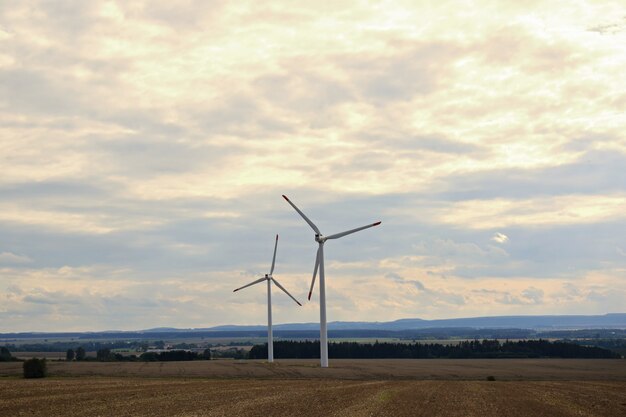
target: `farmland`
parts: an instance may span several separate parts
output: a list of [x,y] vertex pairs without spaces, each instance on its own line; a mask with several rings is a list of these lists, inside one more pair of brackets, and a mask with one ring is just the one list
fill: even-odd
[[[617,416],[626,413],[626,360],[589,360],[525,359],[521,360],[333,360],[329,369],[320,369],[316,360],[282,360],[270,365],[261,361],[231,361],[227,360],[153,363],[83,363],[49,362],[51,377],[40,380],[21,380],[19,363],[0,363],[0,415],[59,416],[223,416],[230,415],[253,416],[283,415],[316,416],[334,415],[419,416],[502,416],[542,415],[549,416]],[[496,381],[487,381],[486,376],[493,376]]]

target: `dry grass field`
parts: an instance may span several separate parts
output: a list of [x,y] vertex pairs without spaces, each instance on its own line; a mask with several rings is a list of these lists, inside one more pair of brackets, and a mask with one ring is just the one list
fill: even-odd
[[[254,360],[226,360],[175,362],[79,362],[49,361],[48,366],[50,375],[60,377],[102,376],[107,377],[173,377],[229,379],[234,378],[291,379],[354,379],[358,380],[387,379],[404,379],[483,380],[492,375],[499,381],[514,381],[601,380],[626,382],[626,360],[592,359],[474,359],[459,360],[439,359],[420,360],[402,359],[377,359],[365,360],[339,359],[330,361],[330,368],[320,369],[318,360],[279,360],[272,364]],[[20,376],[22,372],[20,363],[0,363],[0,376]]]
[[[20,377],[20,364],[0,363],[0,416],[283,416],[611,416],[626,415],[626,361],[622,360],[333,360],[329,369],[319,369],[317,361],[285,360],[270,364],[259,361],[213,361],[146,363],[50,363],[50,377],[42,380],[25,380]],[[491,374],[497,381],[485,381]]]

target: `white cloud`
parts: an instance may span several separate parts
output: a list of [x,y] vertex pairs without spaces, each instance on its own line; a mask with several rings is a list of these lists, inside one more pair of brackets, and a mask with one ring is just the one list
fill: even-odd
[[498,232],[496,233],[495,233],[491,239],[492,240],[498,243],[503,244],[508,242],[509,240],[508,236],[505,235],[505,234]]

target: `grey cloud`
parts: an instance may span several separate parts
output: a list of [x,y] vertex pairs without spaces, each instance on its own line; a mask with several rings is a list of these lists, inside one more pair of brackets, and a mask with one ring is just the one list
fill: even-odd
[[620,20],[614,20],[613,22],[594,26],[587,29],[590,31],[597,32],[604,35],[614,35],[618,33],[626,31],[626,16],[622,16]]
[[53,305],[58,304],[58,301],[53,300],[49,298],[40,296],[34,296],[28,295],[30,296],[24,296],[23,301],[31,303],[40,304],[48,304]]
[[558,299],[567,302],[576,300],[580,300],[583,292],[578,286],[571,282],[565,282],[562,286],[560,291],[552,295]]
[[452,264],[457,265],[456,273],[460,273],[459,269],[470,267],[474,267],[488,265],[492,266],[497,265],[509,264],[510,255],[503,249],[490,244],[482,245],[472,242],[458,242],[448,239],[435,238],[435,239],[421,242],[418,244],[414,245],[415,253],[424,256],[424,265],[428,267],[441,265]]
[[457,45],[451,44],[424,43],[426,44],[414,44],[409,47],[405,45],[385,57],[338,57],[337,61],[339,66],[353,81],[355,90],[366,99],[382,103],[391,100],[409,100],[418,95],[426,95],[435,91],[449,72],[452,62],[460,56],[461,49]]
[[544,291],[540,289],[531,287],[526,289],[522,292],[522,296],[530,301],[535,304],[541,304],[543,301]]
[[410,281],[417,289],[421,290],[425,290],[425,287],[420,281],[416,280],[412,280]]
[[[361,175],[365,172],[378,172],[393,168],[394,162],[393,158],[390,158],[389,154],[385,152],[374,150],[369,150],[365,151],[356,151],[351,155],[346,157],[342,162],[333,164],[332,169],[335,173],[343,172],[348,175],[352,173],[357,175]],[[355,172],[355,167],[358,170]]]
[[426,289],[424,285],[421,281],[417,280],[407,280],[400,276],[399,274],[395,273],[386,273],[385,277],[396,283],[402,284],[406,284],[407,283],[412,285],[419,290],[425,291]]
[[[189,137],[189,134],[183,126],[177,124],[162,122],[160,109],[125,109],[123,110],[99,110],[93,114],[93,118],[106,122],[111,123],[131,129],[139,134],[148,134],[152,137],[163,138],[168,138],[171,142],[173,138]],[[132,140],[132,136],[126,138]]]
[[602,306],[603,311],[613,311],[615,312],[622,311],[623,307],[623,302],[626,297],[626,291],[620,288],[598,288],[592,289],[585,294],[585,298]]
[[81,105],[78,92],[69,85],[55,82],[45,75],[38,72],[26,70],[9,70],[5,69],[0,71],[0,105],[5,111],[29,113],[39,113],[65,115],[80,111]]
[[564,73],[575,68],[588,59],[579,53],[574,43],[568,40],[562,40],[552,37],[551,42],[547,42],[541,37],[535,35],[520,25],[514,24],[501,26],[500,30],[490,32],[481,42],[472,45],[472,51],[493,67],[493,72],[502,67],[510,66],[521,67],[524,71],[535,72]]
[[496,301],[503,304],[518,305],[536,305],[543,304],[543,300],[544,292],[539,289],[530,287],[524,290],[520,296],[513,295],[508,292],[504,292],[502,296],[497,298]]
[[[465,157],[469,157],[481,159],[489,155],[491,151],[486,147],[456,140],[440,135],[431,135],[421,134],[409,131],[391,131],[385,127],[371,127],[366,131],[362,131],[358,132],[353,135],[355,142],[361,142],[366,146],[386,151],[387,155],[398,155],[415,158],[416,163],[421,160],[427,157],[426,153],[430,152],[454,156],[461,155]],[[388,157],[392,162],[394,158]]]
[[227,3],[223,1],[217,0],[206,1],[202,0],[184,0],[174,3],[167,1],[151,1],[144,4],[140,16],[145,17],[182,32],[194,30],[205,29],[207,25],[211,25],[212,17],[219,16]]
[[231,96],[221,99],[220,103],[215,103],[200,111],[196,108],[187,109],[192,122],[201,129],[204,134],[209,136],[224,135],[233,135],[241,138],[252,139],[276,134],[283,135],[293,131],[293,126],[289,123],[281,120],[256,98],[245,94],[233,92]]
[[415,136],[399,141],[394,141],[394,145],[406,145],[405,149],[414,149],[425,150],[440,153],[461,154],[465,155],[485,151],[482,147],[472,144],[457,141],[438,136]]
[[[103,19],[98,17],[98,2],[87,2],[72,0],[42,0],[34,2],[31,6],[34,10],[40,11],[43,19],[37,19],[36,24],[46,27],[57,36],[63,38],[65,42],[76,42],[85,33],[91,31],[96,24]],[[37,13],[30,16],[36,17]]]
[[96,185],[86,183],[76,180],[69,180],[65,181],[57,180],[47,180],[47,181],[12,183],[4,184],[0,185],[0,196],[4,199],[11,199],[12,201],[27,200],[27,201],[64,198],[69,198],[73,196],[82,196],[86,198],[92,198],[103,197],[112,190],[103,189]]
[[384,277],[400,285],[409,285],[419,290],[417,297],[419,301],[426,301],[429,303],[442,303],[456,305],[461,305],[465,304],[465,298],[463,295],[450,291],[434,290],[425,286],[421,281],[413,279],[405,279],[397,273],[387,273]]
[[0,265],[5,264],[27,264],[32,263],[33,260],[27,256],[4,251],[6,252],[0,252]]
[[149,178],[167,173],[184,173],[208,167],[218,168],[220,166],[228,164],[231,157],[241,154],[242,150],[238,145],[226,146],[197,143],[193,141],[183,142],[175,142],[170,138],[164,138],[157,136],[140,134],[120,137],[88,141],[81,147],[81,151],[90,156],[93,161],[97,162],[100,169],[118,176],[122,175],[137,178]]
[[303,69],[301,63],[296,64],[287,64],[293,66],[287,73],[267,75],[260,77],[253,82],[253,87],[257,88],[265,100],[273,105],[278,106],[285,110],[312,113],[316,113],[330,111],[333,106],[352,99],[352,94],[339,82]]
[[114,296],[110,296],[102,297],[101,300],[102,304],[107,308],[117,308],[122,307],[126,309],[130,306],[134,309],[149,309],[151,310],[159,308],[177,307],[179,303],[166,299],[162,298],[130,297],[122,295],[118,295]]
[[626,182],[626,172],[623,168],[626,164],[626,155],[615,151],[588,151],[573,163],[552,167],[528,170],[520,169],[506,169],[488,170],[474,174],[454,175],[439,179],[447,186],[448,190],[436,196],[442,199],[455,201],[469,199],[510,198],[528,198],[542,195],[595,194],[605,192],[624,191]]
[[568,283],[570,282],[563,284],[563,288],[568,294],[573,295],[578,295],[580,294],[580,290],[577,287],[577,286],[572,283]]
[[82,298],[67,294],[61,291],[52,292],[41,290],[35,290],[31,293],[26,295],[21,299],[25,302],[36,304],[41,304],[54,306],[59,305],[59,306],[76,305],[83,305],[85,304]]

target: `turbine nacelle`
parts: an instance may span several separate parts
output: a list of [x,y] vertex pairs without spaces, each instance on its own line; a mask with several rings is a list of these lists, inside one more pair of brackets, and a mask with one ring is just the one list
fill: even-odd
[[327,239],[327,237],[326,237],[321,234],[315,234],[315,241],[323,244]]

